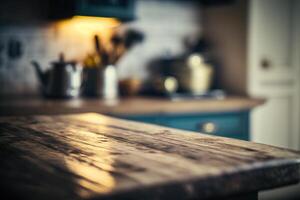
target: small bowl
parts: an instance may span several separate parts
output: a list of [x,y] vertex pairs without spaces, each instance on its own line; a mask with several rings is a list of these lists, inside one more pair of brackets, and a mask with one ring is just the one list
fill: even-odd
[[142,85],[142,81],[138,79],[134,78],[128,78],[126,79],[120,80],[119,82],[120,94],[124,96],[131,96],[136,95],[138,94],[140,90]]

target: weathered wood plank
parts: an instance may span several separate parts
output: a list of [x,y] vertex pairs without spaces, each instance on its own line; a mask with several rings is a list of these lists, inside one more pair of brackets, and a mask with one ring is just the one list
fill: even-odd
[[0,189],[2,194],[10,198],[31,199],[173,199],[198,199],[215,198],[267,189],[297,182],[300,178],[300,153],[295,151],[243,141],[211,136],[146,124],[117,119],[96,114],[82,114],[78,115],[48,116],[14,117],[0,118],[0,156],[1,160],[0,171]]

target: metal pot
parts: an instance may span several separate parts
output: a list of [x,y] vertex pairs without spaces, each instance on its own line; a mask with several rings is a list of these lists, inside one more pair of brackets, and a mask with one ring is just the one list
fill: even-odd
[[175,62],[173,66],[173,74],[177,79],[181,90],[195,95],[199,95],[208,92],[211,87],[212,80],[213,76],[213,68],[210,64],[205,63],[203,57],[199,54],[192,54],[186,59],[179,61]]

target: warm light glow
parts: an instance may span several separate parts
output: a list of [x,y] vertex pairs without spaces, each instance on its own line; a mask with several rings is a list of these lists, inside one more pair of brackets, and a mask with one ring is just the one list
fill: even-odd
[[[83,187],[90,190],[94,191],[96,193],[106,193],[112,191],[116,185],[116,182],[114,177],[108,172],[104,170],[99,170],[99,169],[95,167],[91,167],[90,165],[86,165],[72,161],[66,160],[66,165],[70,171],[71,170],[74,173],[82,176],[88,179],[81,178],[83,179],[77,179],[77,183]],[[90,158],[97,160],[97,156],[99,160],[100,159],[109,156],[108,152],[107,154],[106,154],[102,152],[102,154],[98,154]],[[108,162],[110,161],[106,161],[107,159],[103,159],[101,162],[107,162],[104,164],[109,165],[113,164]],[[79,195],[85,196],[86,194],[82,191],[78,191]],[[100,167],[102,166],[97,166]]]
[[101,39],[105,42],[110,37],[112,33],[121,23],[121,22],[114,18],[93,17],[85,16],[75,16],[70,19],[68,19],[57,22],[57,26],[60,33],[64,35],[76,35],[80,38],[85,37],[90,37],[96,34],[98,34]]
[[[64,163],[67,168],[73,173],[79,176],[78,178],[73,180],[82,187],[76,191],[81,197],[86,198],[91,198],[93,194],[101,194],[108,193],[115,189],[117,184],[116,176],[111,172],[115,170],[114,164],[116,159],[118,155],[113,155],[110,153],[115,151],[113,144],[106,136],[95,133],[92,131],[87,131],[79,129],[75,131],[71,128],[65,127],[64,132],[70,132],[77,136],[74,138],[82,138],[85,142],[78,142],[75,140],[66,140],[70,146],[78,147],[79,149],[83,149],[88,153],[83,153],[80,155],[74,154],[80,158],[79,160],[75,159],[69,159],[69,157],[65,157]],[[95,114],[86,114],[84,115],[76,116],[75,118],[81,121],[88,121],[92,124],[105,124],[109,123],[109,119],[104,116],[99,118],[95,118]],[[101,140],[106,140],[106,142],[101,142]],[[91,165],[92,162],[95,165]]]
[[75,16],[70,19],[64,20],[60,22],[62,24],[60,25],[69,26],[69,28],[73,28],[80,32],[96,32],[100,30],[107,29],[115,28],[119,26],[121,22],[114,18],[93,17],[84,16]]
[[94,17],[80,16],[75,16],[69,21],[74,28],[81,32],[96,32],[100,30],[107,29],[115,28],[119,26],[120,24],[120,23],[117,19],[113,18]]
[[95,51],[94,35],[98,35],[101,40],[101,45],[109,50],[111,44],[110,40],[111,36],[122,23],[116,19],[112,18],[91,17],[81,16],[74,16],[73,18],[62,20],[56,21],[53,25],[53,29],[54,37],[51,41],[51,45],[55,46],[55,49],[57,49],[57,54],[64,51],[67,59],[71,59],[75,60],[80,61],[85,59],[88,53],[94,53]]

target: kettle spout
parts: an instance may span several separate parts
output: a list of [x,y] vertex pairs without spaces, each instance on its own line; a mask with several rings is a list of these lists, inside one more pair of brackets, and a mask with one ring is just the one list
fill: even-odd
[[41,70],[41,69],[40,65],[35,61],[31,61],[31,63],[35,69],[36,72],[39,79],[43,86],[47,85],[46,84],[46,80],[47,82],[46,77],[45,73]]

